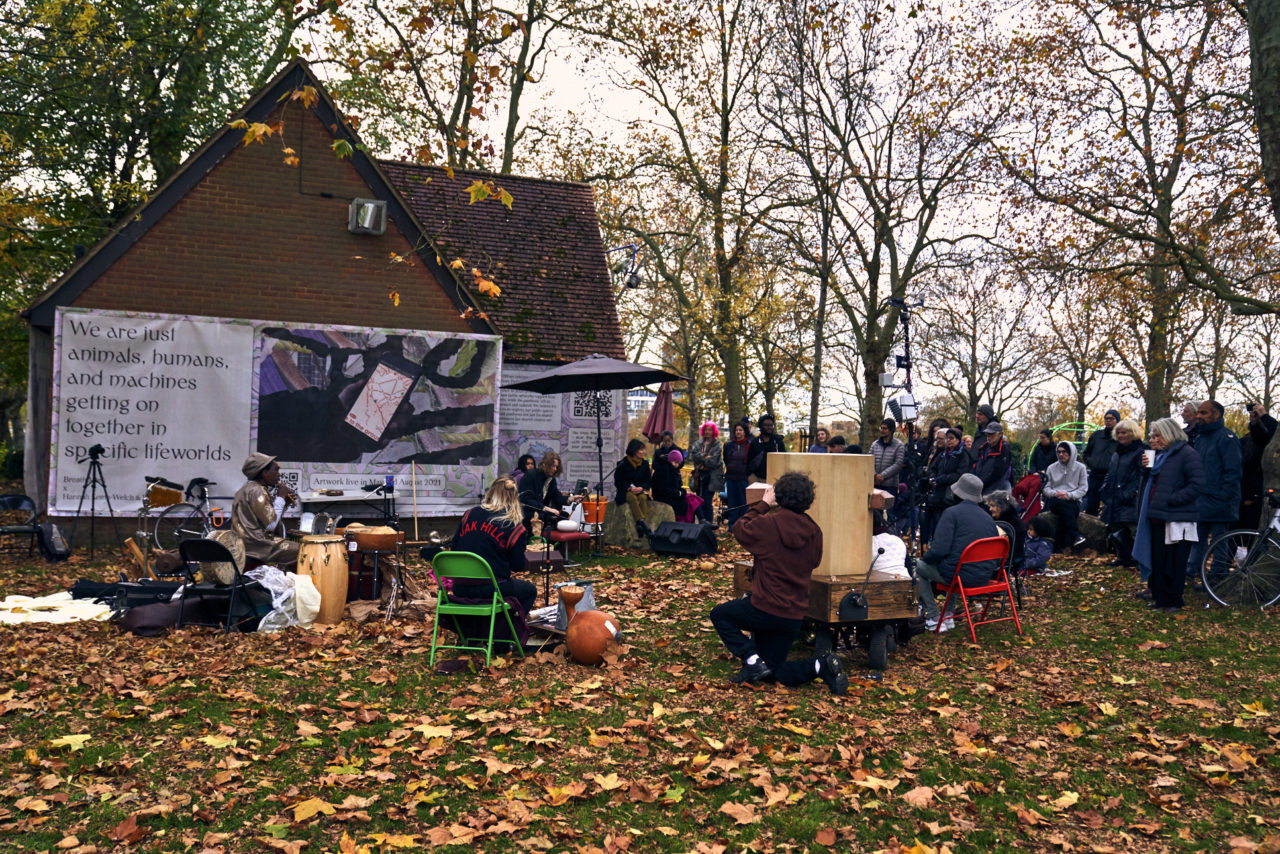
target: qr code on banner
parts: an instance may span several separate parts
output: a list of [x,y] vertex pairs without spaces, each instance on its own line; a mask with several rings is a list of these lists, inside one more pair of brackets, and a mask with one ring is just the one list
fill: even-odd
[[579,391],[574,393],[572,408],[572,417],[595,417],[597,404],[599,408],[599,414],[602,419],[611,419],[614,393],[610,392]]
[[282,470],[280,474],[280,481],[296,493],[300,488],[300,472],[296,470],[286,471]]

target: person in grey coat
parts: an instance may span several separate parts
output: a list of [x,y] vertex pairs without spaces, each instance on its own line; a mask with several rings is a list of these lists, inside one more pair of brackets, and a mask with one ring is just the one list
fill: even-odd
[[725,477],[725,466],[723,458],[723,447],[718,437],[718,427],[714,422],[708,421],[701,426],[701,439],[690,446],[689,455],[693,468],[690,480],[691,490],[703,501],[696,513],[705,522],[713,522],[712,501],[724,485]]
[[896,498],[900,474],[906,462],[906,445],[894,437],[896,422],[891,418],[885,418],[880,427],[880,437],[870,445],[874,462],[875,484],[878,488],[891,492]]
[[[923,605],[927,629],[934,630],[941,618],[933,589],[933,583],[950,584],[954,579],[961,554],[972,543],[980,539],[998,536],[999,531],[988,509],[982,505],[982,481],[975,475],[966,472],[949,489],[960,501],[943,512],[935,530],[928,552],[917,561],[916,571],[918,592]],[[965,586],[981,584],[989,580],[998,567],[999,561],[991,560],[966,565],[959,576]],[[944,622],[943,630],[952,627]]]
[[1055,553],[1059,553],[1068,548],[1082,545],[1087,541],[1079,534],[1078,521],[1082,500],[1087,493],[1088,483],[1085,466],[1077,460],[1077,450],[1074,444],[1063,441],[1057,447],[1058,461],[1046,468],[1043,491],[1045,507],[1056,517]]

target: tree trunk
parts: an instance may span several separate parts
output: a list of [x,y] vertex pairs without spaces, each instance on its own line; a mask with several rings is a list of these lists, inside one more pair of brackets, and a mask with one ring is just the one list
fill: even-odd
[[1167,415],[1169,409],[1169,398],[1172,380],[1169,362],[1169,345],[1167,332],[1170,326],[1171,302],[1168,285],[1168,270],[1158,262],[1162,260],[1157,256],[1148,272],[1148,281],[1151,288],[1151,300],[1152,322],[1148,336],[1146,365],[1147,379],[1144,416],[1148,424]]
[[1247,13],[1250,44],[1251,84],[1260,148],[1263,176],[1269,191],[1273,219],[1280,225],[1280,0],[1248,0]]

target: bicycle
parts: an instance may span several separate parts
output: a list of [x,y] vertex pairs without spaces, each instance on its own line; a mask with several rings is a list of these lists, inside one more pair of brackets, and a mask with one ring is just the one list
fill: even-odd
[[208,487],[217,484],[205,478],[198,477],[192,479],[184,491],[185,501],[168,506],[158,517],[155,524],[153,538],[157,548],[166,550],[177,549],[183,540],[206,537],[211,533],[222,528],[227,523],[227,512],[221,507],[211,505]]
[[1280,498],[1270,489],[1266,500],[1273,511],[1269,520],[1264,519],[1257,530],[1232,530],[1217,538],[1207,550],[1201,569],[1202,583],[1212,599],[1225,606],[1247,606],[1266,608],[1280,600]]

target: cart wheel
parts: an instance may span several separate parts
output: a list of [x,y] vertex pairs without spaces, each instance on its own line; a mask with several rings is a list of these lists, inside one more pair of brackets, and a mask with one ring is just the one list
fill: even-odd
[[822,625],[816,625],[814,632],[814,652],[815,656],[820,657],[824,655],[833,648],[833,632],[828,626]]
[[889,630],[887,626],[878,626],[871,631],[870,642],[868,649],[869,667],[874,670],[882,671],[887,668],[888,644],[888,636]]

